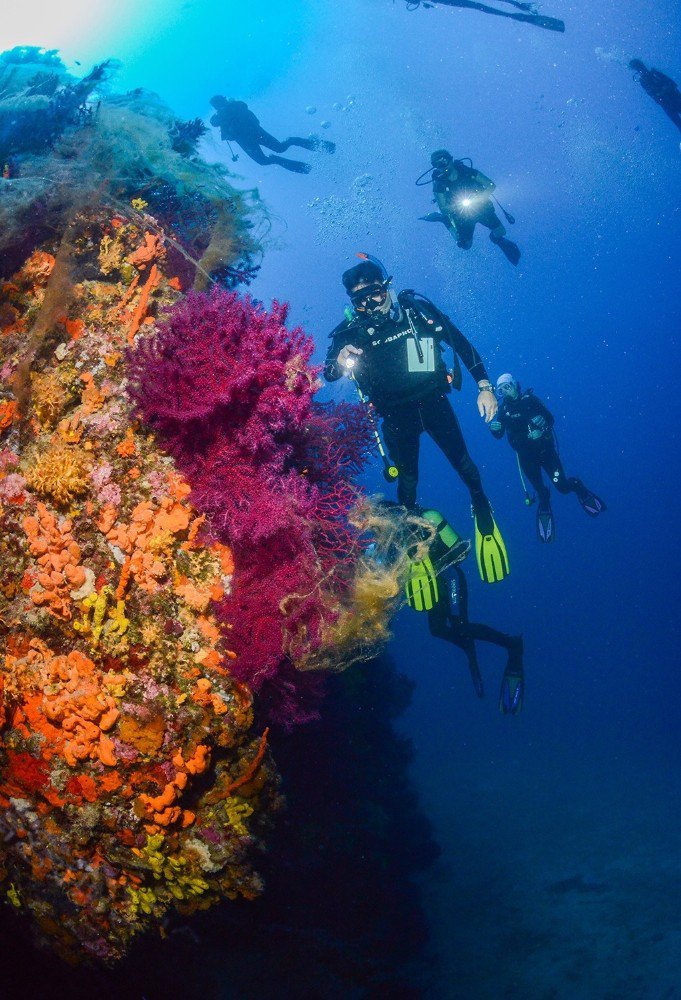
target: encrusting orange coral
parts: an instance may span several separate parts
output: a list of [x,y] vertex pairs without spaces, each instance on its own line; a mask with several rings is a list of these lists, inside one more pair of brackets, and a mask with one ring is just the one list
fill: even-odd
[[141,269],[153,261],[161,261],[165,256],[165,249],[163,245],[163,241],[161,237],[150,232],[145,232],[144,237],[144,243],[128,256],[130,263]]
[[55,265],[55,257],[51,254],[40,250],[36,250],[25,263],[21,273],[23,277],[35,284],[44,284],[52,273]]
[[121,457],[129,457],[135,454],[136,450],[133,431],[131,427],[129,427],[122,441],[117,445],[116,450]]
[[0,430],[5,430],[10,426],[15,418],[17,408],[17,404],[16,400],[6,400],[1,402],[0,403]]
[[[68,303],[59,305],[52,326],[63,342],[41,356],[33,400],[29,395],[23,451],[10,459],[6,476],[15,470],[22,510],[5,505],[11,546],[1,557],[0,617],[12,630],[3,633],[0,660],[0,887],[8,893],[15,884],[17,906],[38,916],[41,929],[70,960],[82,954],[110,961],[124,953],[133,935],[159,922],[169,907],[181,904],[184,912],[236,895],[253,898],[261,888],[248,856],[259,816],[275,807],[277,795],[264,745],[254,764],[252,693],[229,673],[235,654],[226,648],[229,632],[217,623],[212,602],[221,598],[235,569],[230,549],[212,541],[206,518],[191,505],[191,489],[151,438],[136,429],[119,388],[126,376],[128,337],[144,336],[151,298],[162,307],[177,301],[179,284],[164,274],[163,243],[124,219],[114,226],[109,212],[90,212],[77,220]],[[41,252],[32,256],[11,283],[11,311],[2,313],[3,349],[14,365],[26,350],[26,333],[40,312],[56,259]],[[226,810],[227,785],[257,770],[257,781],[251,777],[253,822],[245,814],[233,825]],[[100,280],[91,280],[92,248],[103,248],[119,243],[120,263]],[[12,427],[17,403],[7,384],[0,405],[0,433]],[[60,399],[48,400],[50,385],[64,389]],[[87,280],[79,272],[81,247],[87,261]],[[120,264],[140,271],[126,278]],[[25,808],[33,817],[29,836]]]
[[37,584],[30,592],[29,596],[35,605],[45,607],[52,614],[65,619],[71,619],[71,592],[82,586],[86,579],[85,569],[80,563],[81,551],[71,532],[72,524],[71,520],[64,520],[59,524],[43,503],[37,502],[35,516],[24,517],[23,526],[31,550],[41,571],[37,577]]
[[77,412],[69,416],[62,419],[57,426],[57,433],[60,439],[69,445],[79,443],[82,438],[84,430],[81,419],[80,414]]
[[[119,714],[114,698],[105,691],[94,663],[90,658],[74,650],[67,655],[55,655],[41,640],[33,639],[24,657],[5,656],[5,670],[16,675],[22,671],[32,690],[40,691],[14,712],[14,725],[28,735],[36,732],[46,738],[43,756],[49,759],[60,754],[70,767],[76,767],[79,761],[90,759],[114,766],[113,742],[104,734],[114,726]],[[20,659],[23,663],[20,671]]]
[[101,409],[106,399],[108,394],[98,388],[91,373],[87,372],[81,375],[81,380],[84,385],[81,396],[82,402],[82,407],[81,412],[83,416],[88,416]]
[[99,522],[100,529],[105,535],[110,544],[130,556],[129,571],[143,589],[153,592],[160,588],[159,580],[167,574],[167,567],[163,559],[164,553],[174,545],[173,537],[186,531],[192,515],[188,508],[166,496],[157,508],[152,501],[142,501],[132,511],[130,524],[117,522],[115,509],[110,507],[105,509]]
[[142,289],[139,301],[134,311],[128,327],[127,336],[127,340],[128,344],[132,344],[146,313],[151,293],[158,283],[160,279],[160,272],[156,264],[152,264],[148,277]]

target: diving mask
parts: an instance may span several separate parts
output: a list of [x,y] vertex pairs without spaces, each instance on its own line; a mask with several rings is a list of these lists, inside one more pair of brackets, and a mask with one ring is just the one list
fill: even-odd
[[350,296],[353,307],[358,310],[372,313],[380,310],[385,304],[388,296],[387,287],[387,283],[377,283],[360,288]]

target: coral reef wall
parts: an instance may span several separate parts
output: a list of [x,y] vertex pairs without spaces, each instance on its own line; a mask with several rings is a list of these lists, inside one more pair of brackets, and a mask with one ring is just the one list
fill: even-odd
[[149,936],[136,942],[128,955],[112,969],[67,969],[48,955],[31,955],[29,935],[0,914],[0,940],[12,933],[13,949],[4,956],[4,972],[9,981],[21,980],[26,994],[40,996],[42,1000],[85,1000],[143,996],[150,1000],[202,1000],[219,997],[223,1000],[277,1000],[281,997],[368,998],[385,997],[406,1000],[432,995],[426,987],[435,970],[417,876],[433,862],[439,852],[408,777],[412,751],[408,741],[396,734],[393,720],[405,709],[410,697],[410,683],[386,659],[357,666],[329,680],[320,720],[288,734],[273,732],[272,748],[280,767],[287,802],[262,863],[268,889],[253,902],[239,901],[225,904],[188,922],[178,915],[167,923],[164,942]]
[[[113,62],[100,65],[79,81],[67,73],[57,54],[23,46],[0,55],[0,277],[8,277],[24,263],[31,251],[58,232],[65,232],[75,212],[106,205],[127,220],[139,220],[141,207],[150,209],[146,225],[164,233],[170,269],[184,287],[208,287],[213,276],[229,287],[254,275],[261,246],[253,234],[267,231],[266,211],[254,192],[243,194],[231,186],[223,167],[205,162],[196,152],[201,132],[196,123],[179,121],[157,95],[138,89],[121,95],[112,92]],[[128,262],[118,259],[118,245],[114,234],[104,251],[106,272],[127,282],[133,274]]]
[[[215,291],[211,296],[194,295],[181,302],[133,354],[129,368],[129,390],[145,423],[152,427],[192,487],[195,501],[235,554],[234,586],[217,611],[230,628],[230,641],[238,655],[232,669],[267,699],[277,721],[287,724],[303,721],[310,715],[309,695],[319,686],[313,679],[294,671],[327,644],[326,632],[338,619],[356,587],[356,573],[361,547],[359,526],[350,519],[360,497],[351,480],[367,458],[371,431],[355,407],[325,408],[315,403],[316,372],[308,367],[314,344],[302,331],[286,329],[286,308],[275,303],[270,312],[233,293]],[[335,647],[329,655],[348,659]]]
[[[2,519],[0,613],[4,648],[0,769],[3,847],[0,873],[8,900],[18,908],[27,908],[61,951],[116,959],[136,932],[160,919],[170,905],[190,912],[225,895],[255,895],[261,887],[247,856],[278,796],[266,749],[267,731],[252,732],[252,693],[229,670],[234,657],[213,610],[231,585],[233,562],[229,548],[204,533],[205,518],[193,507],[190,488],[151,437],[132,422],[123,389],[126,345],[149,323],[148,311],[170,304],[179,294],[167,268],[162,240],[116,216],[93,210],[70,219],[68,282],[58,272],[63,240],[54,253],[37,249],[2,291],[11,321],[3,327],[3,446],[0,452]],[[115,242],[119,268],[130,265],[129,284],[111,278],[110,247]],[[83,279],[97,261],[100,280]]]
[[[135,934],[160,925],[173,907],[186,915],[226,897],[253,899],[263,886],[251,863],[281,801],[267,737],[271,719],[288,728],[317,714],[323,685],[314,668],[342,668],[383,642],[400,587],[392,569],[380,597],[367,598],[365,548],[372,515],[351,481],[368,455],[370,431],[359,407],[324,408],[314,401],[318,373],[309,365],[313,342],[300,330],[288,330],[284,305],[268,310],[228,289],[252,276],[254,244],[247,214],[259,211],[230,188],[223,172],[202,162],[194,151],[200,128],[176,121],[154,96],[138,91],[119,98],[103,89],[110,66],[97,67],[80,82],[69,79],[55,54],[22,49],[0,56],[0,146],[7,159],[0,184],[0,436],[0,631],[3,665],[0,681],[0,886],[10,906],[29,914],[42,934],[64,957],[113,961],[124,954]],[[213,290],[186,294],[196,284]]]

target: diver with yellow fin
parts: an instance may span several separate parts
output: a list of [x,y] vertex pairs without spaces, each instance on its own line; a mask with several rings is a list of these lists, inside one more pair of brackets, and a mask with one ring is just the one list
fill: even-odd
[[474,502],[472,509],[475,525],[475,546],[476,558],[481,579],[485,582],[492,583],[504,579],[510,572],[507,552],[503,538],[495,521],[489,502],[485,497],[484,501]]
[[[420,555],[409,563],[405,588],[408,603],[415,611],[428,613],[429,629],[432,635],[452,643],[465,653],[476,694],[482,699],[485,692],[477,658],[476,640],[498,645],[507,651],[508,657],[502,680],[499,698],[499,710],[504,714],[518,715],[522,709],[524,693],[523,646],[522,636],[512,636],[486,625],[469,621],[468,613],[468,586],[461,565],[471,547],[470,542],[461,538],[439,511],[431,510],[416,510],[417,516],[430,525],[434,533],[426,555],[421,554],[417,545],[412,546],[413,556]],[[425,538],[425,533],[420,533],[419,543]]]
[[[470,455],[448,395],[462,387],[461,361],[478,385],[477,405],[480,416],[489,424],[499,407],[479,353],[452,321],[422,294],[406,289],[395,295],[389,290],[392,279],[381,262],[367,254],[358,254],[362,262],[343,272],[342,281],[351,303],[342,322],[331,332],[323,376],[330,382],[350,376],[366,401],[382,419],[382,433],[397,476],[397,501],[408,509],[416,507],[420,437],[424,431],[432,438],[469,490],[476,527],[476,550],[481,578],[488,583],[502,580],[510,573],[507,552],[482,485],[480,474]],[[452,350],[452,367],[448,369],[442,353],[447,346]]]

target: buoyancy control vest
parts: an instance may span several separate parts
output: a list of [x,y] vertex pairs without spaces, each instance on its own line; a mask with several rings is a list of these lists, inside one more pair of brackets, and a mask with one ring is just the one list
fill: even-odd
[[347,333],[352,332],[352,342],[363,351],[353,374],[361,390],[381,413],[397,408],[402,404],[417,401],[430,395],[448,393],[453,385],[458,390],[461,386],[461,368],[454,349],[454,370],[448,371],[443,358],[441,343],[451,343],[446,319],[435,311],[425,310],[411,298],[408,304],[398,304],[389,317],[353,317],[346,328]]

